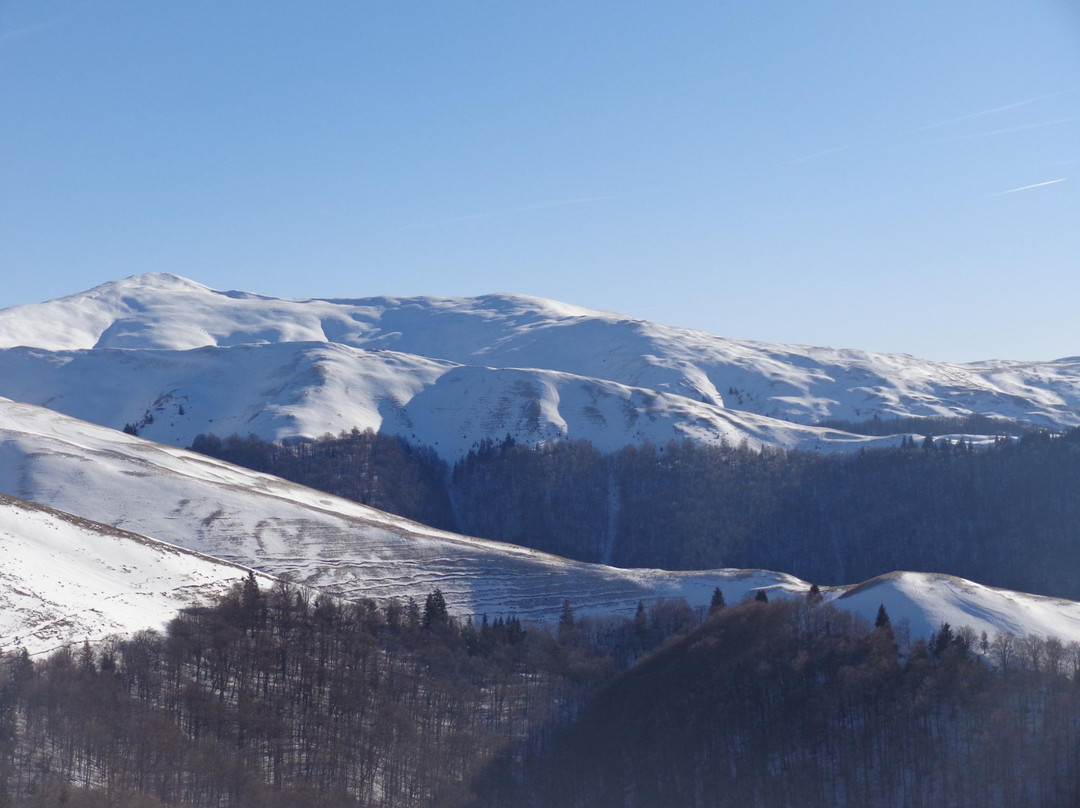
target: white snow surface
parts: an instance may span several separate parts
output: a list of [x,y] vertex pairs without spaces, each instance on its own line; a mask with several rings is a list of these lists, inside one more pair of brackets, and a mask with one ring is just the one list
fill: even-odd
[[0,653],[22,647],[34,655],[85,640],[94,643],[111,634],[128,634],[144,628],[161,629],[181,608],[206,602],[242,580],[248,571],[240,567],[22,500],[0,495],[0,640]]
[[[0,399],[0,492],[49,505],[49,509],[0,497],[0,649],[21,643],[37,651],[112,633],[161,626],[176,608],[228,586],[245,574],[235,563],[348,598],[423,597],[438,585],[456,614],[515,614],[538,620],[556,620],[565,597],[580,614],[632,614],[638,602],[680,597],[703,608],[719,586],[730,604],[763,589],[772,597],[804,597],[810,585],[790,575],[762,570],[714,570],[694,572],[628,570],[571,561],[535,551],[436,530],[273,477],[64,416],[43,408]],[[825,598],[872,621],[882,603],[895,624],[907,620],[913,636],[927,636],[943,622],[989,632],[1034,633],[1080,641],[1080,604],[986,587],[951,576],[904,572],[882,576],[859,585],[826,589]],[[231,562],[219,565],[209,555]]]
[[312,437],[358,428],[379,431],[430,447],[452,462],[483,440],[501,441],[507,434],[526,444],[584,437],[604,452],[647,441],[661,446],[672,440],[776,446],[820,450],[896,443],[896,438],[870,438],[780,421],[675,395],[551,370],[468,366],[391,351],[368,351],[338,344],[304,342],[212,347],[180,351],[104,349],[49,352],[34,348],[0,349],[0,389],[9,397],[118,429],[131,423],[143,437],[187,447],[199,433],[257,435],[265,439]]
[[953,576],[932,573],[894,572],[854,586],[839,588],[825,595],[834,605],[854,612],[872,622],[876,617],[879,606],[884,605],[893,625],[905,620],[909,623],[912,637],[926,637],[946,622],[954,629],[968,625],[979,634],[985,631],[990,639],[999,631],[1023,637],[1034,634],[1044,637],[1055,636],[1066,642],[1080,641],[1080,603],[990,587]]
[[173,275],[149,274],[112,282],[70,297],[0,311],[0,394],[116,428],[130,422],[154,440],[186,446],[198,432],[254,434],[268,440],[369,427],[431,446],[451,462],[485,438],[500,440],[508,434],[526,445],[561,438],[586,438],[603,450],[646,441],[660,444],[676,439],[827,450],[897,442],[899,438],[872,439],[813,427],[821,419],[982,414],[1046,425],[1080,425],[1080,358],[1038,363],[990,362],[962,365],[930,362],[903,355],[738,341],[531,297],[504,295],[458,298],[277,299],[244,292],[221,292]]

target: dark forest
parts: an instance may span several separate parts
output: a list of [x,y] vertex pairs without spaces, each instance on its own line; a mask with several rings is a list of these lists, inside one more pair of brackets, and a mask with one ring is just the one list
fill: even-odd
[[948,573],[996,586],[1059,597],[1080,598],[1080,580],[1071,571],[1080,568],[1080,429],[1056,435],[1033,430],[975,449],[965,442],[927,436],[898,448],[828,454],[681,443],[626,448],[605,456],[585,441],[569,441],[535,447],[487,441],[450,469],[430,451],[366,431],[280,445],[251,438],[200,436],[193,449],[447,529],[539,549],[580,560],[665,569],[764,568],[780,570],[826,585],[852,583],[899,569]]
[[518,808],[604,808],[793,808],[845,804],[870,808],[1074,806],[1080,801],[1080,646],[1037,637],[983,636],[944,623],[929,640],[906,641],[882,609],[874,627],[811,596],[773,602],[752,600],[726,607],[719,591],[705,622],[682,602],[667,602],[627,620],[576,619],[570,603],[552,631],[509,619],[466,621],[451,618],[437,589],[420,603],[339,602],[281,584],[264,592],[251,577],[215,606],[185,611],[161,634],[149,631],[104,646],[63,649],[37,662],[22,653],[0,654],[0,807],[159,808],[163,806],[333,808]]

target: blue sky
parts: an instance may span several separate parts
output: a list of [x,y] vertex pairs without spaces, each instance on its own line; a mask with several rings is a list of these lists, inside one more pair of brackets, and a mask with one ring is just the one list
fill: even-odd
[[739,338],[905,352],[942,360],[1047,359],[1080,354],[1080,15],[1072,0],[693,2],[652,3],[515,0],[408,2],[233,0],[0,0],[0,306],[44,300],[139,272],[170,271],[221,289],[245,289],[278,296],[467,295],[501,291],[544,296]]

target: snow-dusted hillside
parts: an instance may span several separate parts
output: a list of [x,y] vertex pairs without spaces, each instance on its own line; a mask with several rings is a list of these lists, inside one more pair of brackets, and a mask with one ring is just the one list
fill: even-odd
[[[763,588],[772,597],[804,597],[810,584],[785,574],[758,570],[714,570],[689,573],[619,569],[570,561],[534,551],[434,530],[357,504],[182,450],[72,419],[43,408],[0,400],[0,492],[41,502],[74,517],[7,499],[0,500],[0,538],[4,546],[0,585],[0,646],[9,647],[19,640],[38,649],[164,622],[171,605],[240,579],[242,570],[141,538],[148,536],[348,597],[422,597],[438,585],[456,613],[517,614],[551,621],[559,614],[564,597],[581,613],[632,615],[638,602],[684,596],[694,606],[704,606],[718,586],[731,604]],[[909,620],[913,636],[926,636],[945,620],[954,626],[971,625],[976,631],[1054,634],[1066,641],[1080,640],[1080,604],[988,588],[958,578],[920,573],[895,573],[859,585],[826,590],[826,598],[871,620],[883,602],[895,622]],[[114,531],[86,520],[123,528]]]
[[181,609],[221,594],[247,574],[243,568],[111,527],[0,494],[0,634],[0,652],[23,646],[33,655],[86,639],[93,642],[113,633],[129,633],[146,628],[161,628]]
[[450,606],[458,613],[510,613],[539,618],[558,616],[564,597],[582,611],[633,613],[638,601],[680,596],[695,604],[707,603],[715,585],[737,598],[758,587],[774,587],[802,591],[807,585],[791,576],[767,572],[715,571],[680,573],[652,570],[626,570],[572,561],[526,549],[440,531],[348,501],[180,449],[154,443],[28,405],[0,400],[0,491],[67,512],[128,530],[350,598],[395,596],[421,599],[436,586],[442,589]]
[[1044,637],[1055,636],[1067,642],[1080,641],[1080,603],[990,587],[953,576],[929,573],[898,572],[878,577],[854,586],[838,587],[825,595],[836,606],[856,613],[873,623],[880,605],[884,605],[893,623],[908,620],[912,637],[927,637],[945,622],[954,628],[969,626],[979,634],[984,631],[991,637],[999,631],[1023,637],[1033,633]]
[[805,427],[825,418],[862,419],[900,415],[990,414],[1039,424],[1080,425],[1080,359],[1041,363],[993,362],[964,365],[933,363],[908,356],[742,342],[534,298],[498,294],[475,298],[374,298],[351,300],[283,300],[236,292],[220,292],[172,275],[142,275],[51,302],[0,310],[0,394],[115,427],[133,423],[152,439],[184,445],[199,431],[254,433],[268,439],[370,427],[434,446],[450,461],[484,438],[500,439],[508,433],[524,444],[562,437],[589,439],[605,450],[646,440],[659,443],[681,438],[822,449],[866,445],[864,438]]

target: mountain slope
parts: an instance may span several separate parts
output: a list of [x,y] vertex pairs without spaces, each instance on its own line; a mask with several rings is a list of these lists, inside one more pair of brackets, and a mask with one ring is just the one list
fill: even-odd
[[242,580],[247,571],[238,566],[19,499],[0,495],[0,612],[0,652],[22,646],[33,655],[85,639],[93,642],[113,633],[128,633],[145,628],[162,628],[180,608],[208,601]]
[[[421,598],[438,585],[456,613],[515,614],[545,620],[556,620],[565,597],[580,614],[633,614],[638,602],[684,596],[692,606],[704,607],[718,586],[731,604],[763,588],[772,597],[803,597],[810,585],[792,576],[760,570],[714,570],[691,573],[621,569],[575,562],[533,551],[431,529],[357,504],[182,450],[72,419],[43,408],[0,400],[0,492],[35,500],[79,518],[4,499],[0,504],[0,531],[15,549],[4,558],[24,558],[36,577],[32,585],[12,574],[0,581],[0,597],[14,603],[29,591],[46,601],[61,602],[66,579],[50,573],[56,562],[103,567],[110,576],[123,567],[158,570],[163,546],[126,533],[132,531],[351,598],[395,596]],[[906,619],[913,636],[926,636],[943,622],[989,632],[1054,634],[1066,641],[1080,641],[1080,604],[986,587],[954,577],[920,573],[896,573],[861,584],[825,590],[826,599],[871,621],[883,602],[896,625]],[[54,622],[55,630],[43,638],[44,645],[127,629],[119,616],[111,623]],[[117,541],[158,547],[151,561],[118,562],[119,552],[96,550],[105,542],[115,542],[107,528],[86,525],[85,518],[124,529]],[[79,527],[63,544],[28,550],[25,537],[60,530],[63,539],[75,528],[52,526],[60,522]],[[20,618],[0,628],[0,637],[27,636],[36,606],[23,604]],[[28,528],[12,521],[23,512],[46,513]],[[228,566],[221,568],[222,581],[236,581],[243,571]],[[208,571],[182,572],[196,583],[216,578]],[[96,585],[97,572],[79,573],[80,587]],[[167,548],[187,564],[208,559]],[[133,582],[155,571],[120,576]]]
[[876,417],[981,414],[1061,427],[1080,424],[1080,359],[1035,363],[1002,362],[950,365],[905,356],[737,341],[529,297],[496,294],[475,298],[373,298],[350,300],[281,300],[248,293],[219,292],[177,276],[143,274],[50,302],[0,311],[0,394],[111,426],[138,425],[148,437],[185,446],[200,431],[253,433],[267,440],[369,427],[433,446],[451,462],[480,441],[512,435],[518,442],[533,443],[564,437],[589,439],[605,450],[643,441],[661,443],[674,439],[820,449],[866,446],[868,441],[836,431],[805,428],[827,418],[861,420]]
[[450,462],[485,440],[501,441],[508,433],[525,445],[566,438],[585,438],[604,452],[647,441],[662,445],[672,440],[777,446],[818,450],[894,443],[892,438],[870,438],[779,421],[671,394],[551,370],[474,367],[390,351],[368,351],[337,344],[300,342],[201,348],[184,351],[102,349],[49,352],[29,347],[0,350],[0,386],[9,397],[118,429],[131,424],[143,437],[187,447],[199,433],[257,435],[265,439],[281,439],[369,428],[432,447]]
[[879,606],[884,605],[894,625],[907,620],[912,637],[926,637],[946,622],[954,628],[969,626],[978,634],[985,631],[991,639],[997,631],[1024,637],[1032,633],[1043,637],[1056,636],[1066,641],[1080,641],[1080,602],[1020,593],[986,586],[953,576],[929,573],[899,572],[878,577],[854,586],[839,588],[825,595],[835,606],[854,612],[871,622],[875,620]]
[[439,586],[451,607],[458,613],[511,613],[543,619],[558,616],[564,598],[582,611],[632,614],[639,600],[684,596],[693,604],[706,604],[715,586],[722,586],[736,598],[761,586],[801,591],[807,585],[791,576],[765,572],[719,571],[677,573],[654,570],[626,570],[572,561],[509,545],[443,532],[348,501],[180,449],[157,444],[24,404],[0,400],[0,491],[325,590],[344,597],[422,597]]

